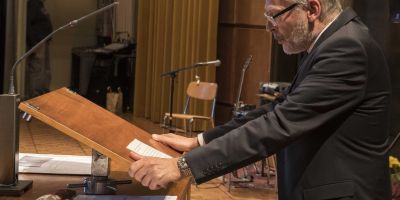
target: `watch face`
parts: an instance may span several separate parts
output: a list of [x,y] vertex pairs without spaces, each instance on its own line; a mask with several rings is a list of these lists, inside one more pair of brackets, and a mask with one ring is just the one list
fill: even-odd
[[182,158],[182,163],[183,167],[187,168],[188,166],[186,161],[185,158]]
[[180,171],[184,176],[190,176],[192,175],[191,172],[190,168],[188,166],[186,160],[185,162],[185,158],[182,157],[178,159],[177,164]]

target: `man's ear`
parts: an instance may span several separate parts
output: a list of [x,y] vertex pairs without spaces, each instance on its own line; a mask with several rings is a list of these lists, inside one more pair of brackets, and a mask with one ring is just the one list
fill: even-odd
[[319,0],[308,0],[308,18],[309,22],[313,22],[318,19],[320,18],[321,12],[321,4]]

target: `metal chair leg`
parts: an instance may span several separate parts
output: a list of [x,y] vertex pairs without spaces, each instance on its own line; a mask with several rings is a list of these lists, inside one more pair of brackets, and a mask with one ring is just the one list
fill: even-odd
[[212,129],[213,128],[215,127],[214,119],[210,119]]
[[193,123],[194,119],[189,119],[189,137],[192,137]]
[[166,121],[168,117],[167,115],[164,115],[163,122],[163,127],[166,128],[167,126],[167,121]]
[[187,136],[187,128],[186,119],[183,119],[183,128],[185,136]]
[[275,172],[275,191],[277,194],[278,190],[278,184],[277,186],[278,182],[277,180],[278,176],[277,170],[276,159],[276,155],[274,155],[273,158],[273,164]]

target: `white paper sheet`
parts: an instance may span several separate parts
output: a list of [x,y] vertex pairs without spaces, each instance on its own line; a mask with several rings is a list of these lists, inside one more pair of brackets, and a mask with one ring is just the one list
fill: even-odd
[[172,158],[172,157],[150,146],[136,139],[134,139],[126,148],[140,155],[145,156],[155,157],[166,158]]
[[57,174],[63,174],[86,175],[91,175],[91,160],[92,160],[91,156],[84,156],[64,155],[42,154],[35,154],[19,153],[19,172],[26,173],[34,173]]

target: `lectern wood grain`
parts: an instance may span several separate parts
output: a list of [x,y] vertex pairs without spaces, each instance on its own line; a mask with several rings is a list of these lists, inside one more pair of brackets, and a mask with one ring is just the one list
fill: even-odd
[[[133,139],[137,139],[171,156],[176,157],[180,154],[166,146],[151,139],[151,134],[139,128],[110,112],[66,88],[62,88],[57,90],[35,98],[22,102],[19,106],[20,109],[32,115],[32,116],[57,129],[69,136],[85,144],[115,161],[127,169],[132,161],[129,157],[129,150],[125,148]],[[168,190],[168,195],[177,195],[182,198],[190,185],[188,178],[176,183],[171,185]]]

